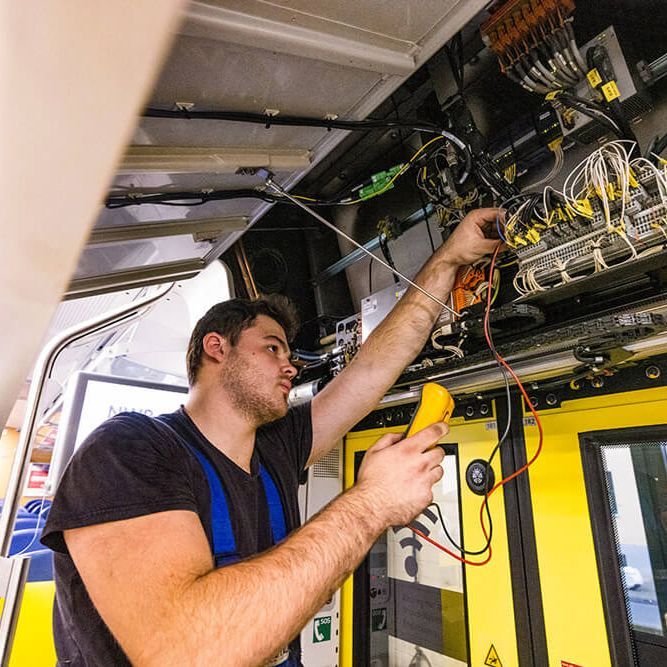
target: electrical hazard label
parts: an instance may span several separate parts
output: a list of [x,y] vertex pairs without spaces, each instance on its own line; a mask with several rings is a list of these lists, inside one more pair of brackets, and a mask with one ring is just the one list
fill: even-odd
[[493,644],[492,644],[489,650],[485,660],[484,665],[491,667],[503,667],[499,657],[497,652]]

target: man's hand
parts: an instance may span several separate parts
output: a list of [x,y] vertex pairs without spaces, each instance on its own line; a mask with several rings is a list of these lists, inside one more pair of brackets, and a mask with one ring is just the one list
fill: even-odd
[[442,461],[444,457],[444,449],[434,446],[449,430],[447,425],[441,422],[432,425],[410,437],[403,440],[401,435],[389,434],[382,437],[368,450],[363,460],[356,485],[358,490],[366,492],[387,526],[405,526],[422,512],[433,500],[432,487],[443,477]]
[[438,252],[447,262],[459,266],[466,266],[478,261],[485,256],[493,253],[500,242],[496,225],[496,217],[500,214],[500,220],[504,221],[504,211],[494,208],[483,208],[470,211],[454,230]]

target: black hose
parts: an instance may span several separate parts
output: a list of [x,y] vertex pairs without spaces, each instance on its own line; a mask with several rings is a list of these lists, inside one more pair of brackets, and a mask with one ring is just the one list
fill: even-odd
[[430,122],[369,119],[356,121],[333,119],[323,119],[297,116],[279,115],[272,116],[268,114],[217,110],[158,109],[149,107],[143,111],[143,117],[174,119],[197,120],[217,120],[259,124],[264,125],[268,130],[272,125],[279,126],[321,127],[328,130],[337,129],[352,131],[367,131],[391,128],[403,128],[437,134],[441,133],[441,128]]

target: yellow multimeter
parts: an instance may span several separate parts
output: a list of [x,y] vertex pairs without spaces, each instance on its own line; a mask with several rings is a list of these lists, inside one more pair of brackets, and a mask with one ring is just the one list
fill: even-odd
[[413,415],[410,423],[407,429],[405,437],[408,437],[425,428],[437,422],[441,421],[448,424],[454,409],[454,401],[447,389],[440,385],[435,383],[426,383],[422,389],[420,401]]

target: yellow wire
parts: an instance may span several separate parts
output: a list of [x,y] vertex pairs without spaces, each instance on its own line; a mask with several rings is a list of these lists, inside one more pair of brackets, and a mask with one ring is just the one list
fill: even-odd
[[387,191],[399,177],[405,173],[409,167],[424,150],[430,145],[437,141],[445,139],[442,135],[438,135],[421,146],[412,156],[409,160],[387,183],[382,189],[365,198],[361,198],[348,202],[344,202],[344,205],[350,205],[360,203],[369,199],[377,196]]
[[321,202],[320,201],[320,200],[305,196],[297,195],[290,195],[295,198],[295,199],[317,203]]

